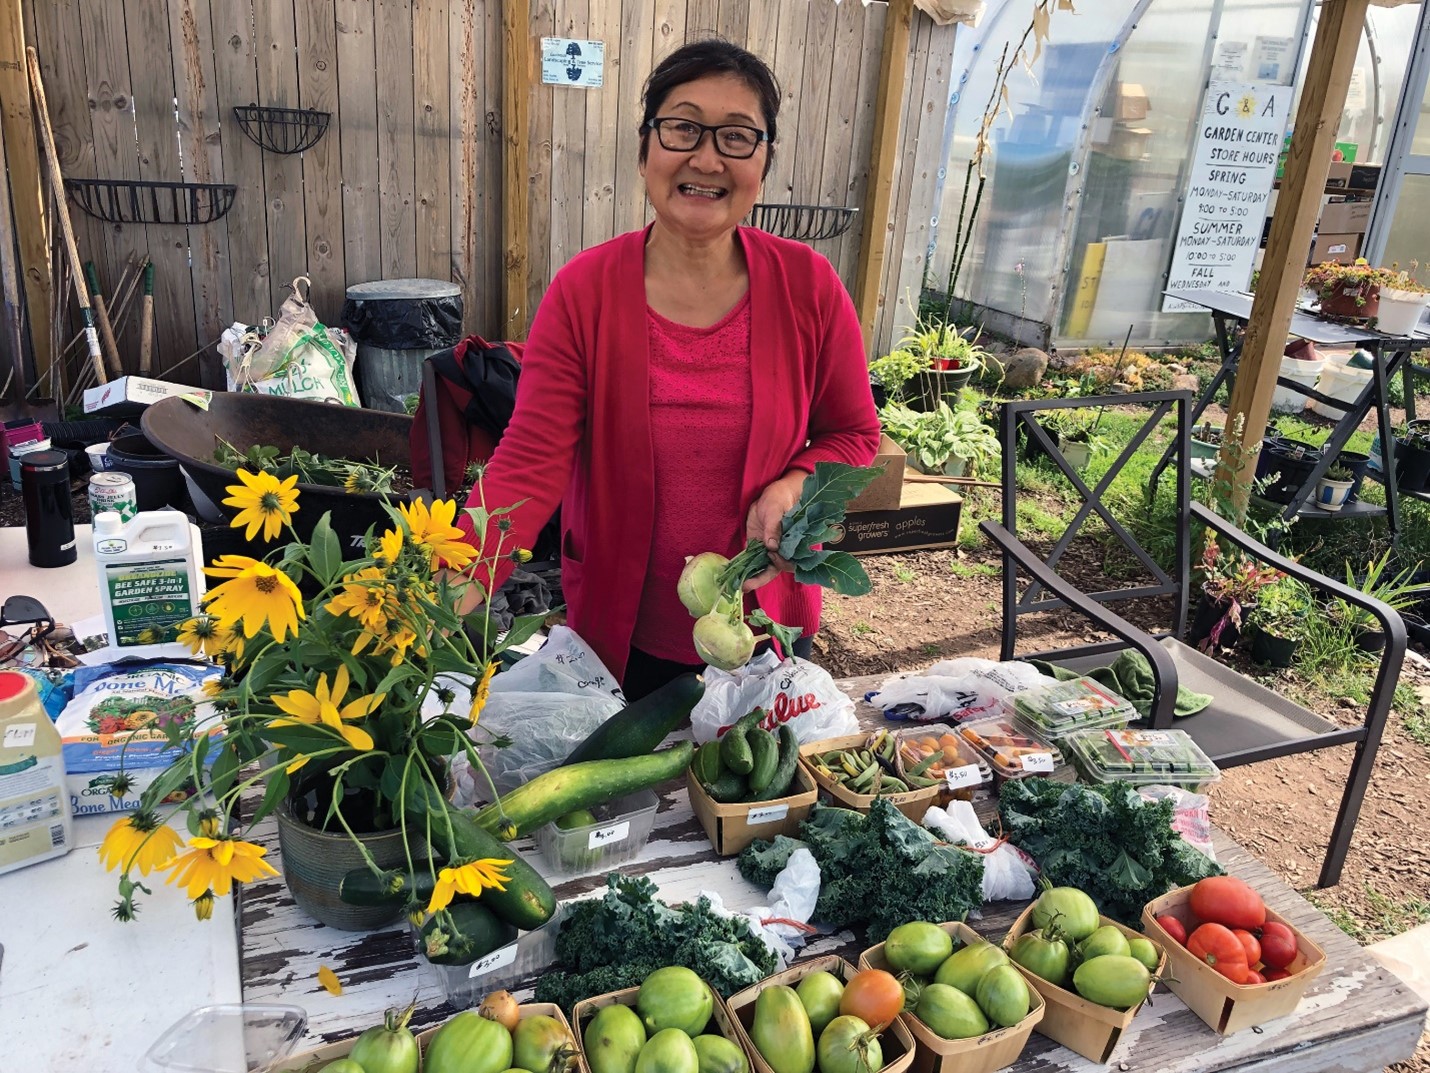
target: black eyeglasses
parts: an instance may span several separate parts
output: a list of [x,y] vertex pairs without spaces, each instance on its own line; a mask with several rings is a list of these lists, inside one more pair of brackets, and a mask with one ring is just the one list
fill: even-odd
[[645,125],[646,129],[654,129],[662,147],[669,151],[684,152],[695,150],[706,132],[712,132],[714,145],[719,155],[736,159],[747,159],[754,155],[761,143],[768,141],[768,133],[755,127],[733,124],[713,126],[677,117],[660,117],[649,120]]

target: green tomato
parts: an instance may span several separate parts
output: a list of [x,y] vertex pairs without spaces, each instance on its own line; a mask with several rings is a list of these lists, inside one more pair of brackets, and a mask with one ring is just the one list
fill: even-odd
[[1071,961],[1071,952],[1066,942],[1060,938],[1049,939],[1040,931],[1026,932],[1015,940],[1010,953],[1013,960],[1035,975],[1059,987],[1066,987]]
[[1130,956],[1104,955],[1084,962],[1074,973],[1074,988],[1084,998],[1099,1005],[1125,1010],[1137,1005],[1146,999],[1151,979],[1148,969],[1141,962]]
[[1008,962],[1009,957],[999,946],[980,940],[962,948],[946,958],[936,971],[934,983],[953,987],[971,998],[976,992],[978,982],[989,969]]
[[593,813],[586,809],[579,809],[558,818],[555,823],[559,829],[565,830],[594,825],[598,822]]
[[1114,925],[1103,925],[1080,943],[1078,949],[1083,962],[1100,956],[1111,955],[1130,956],[1130,947],[1127,937]]
[[1043,892],[1033,906],[1033,921],[1036,929],[1046,930],[1051,922],[1072,941],[1079,942],[1092,934],[1100,925],[1098,909],[1091,897],[1079,890],[1069,887],[1049,888]]
[[979,981],[975,1002],[993,1024],[1003,1027],[1008,1027],[1017,1024],[1027,1016],[1031,1005],[1031,998],[1028,987],[1019,970],[1011,965],[1002,965],[992,969]]
[[882,1050],[878,1037],[862,1019],[848,1014],[834,1019],[819,1036],[817,1051],[817,1067],[820,1073],[868,1073],[881,1069],[884,1064]]
[[672,966],[657,970],[649,975],[640,987],[636,1006],[647,1031],[653,1036],[667,1028],[677,1028],[690,1037],[700,1035],[712,1016],[714,1001],[709,988],[694,971],[682,966]]
[[1151,940],[1144,937],[1136,937],[1129,940],[1129,955],[1140,962],[1151,972],[1156,972],[1160,959],[1160,952],[1155,944]]
[[973,998],[956,988],[935,982],[924,988],[914,1012],[916,1017],[936,1034],[945,1039],[967,1039],[983,1035],[989,1031],[989,1022]]
[[796,989],[796,993],[808,1016],[813,1035],[817,1039],[829,1023],[839,1015],[839,1005],[845,987],[840,979],[829,972],[817,971],[810,973],[801,979]]
[[892,971],[896,973],[905,971],[924,976],[934,973],[953,952],[953,940],[951,935],[933,923],[915,921],[895,927],[889,934],[885,943],[884,955]]

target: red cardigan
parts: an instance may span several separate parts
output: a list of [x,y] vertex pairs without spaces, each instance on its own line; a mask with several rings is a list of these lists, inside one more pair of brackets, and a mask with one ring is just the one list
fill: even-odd
[[[562,579],[569,625],[588,642],[616,677],[623,678],[650,549],[654,502],[644,251],[647,230],[627,233],[580,254],[558,272],[538,309],[525,350],[515,412],[469,505],[505,506],[518,503],[503,548],[528,547],[558,505],[563,506]],[[869,385],[862,333],[852,303],[830,263],[806,245],[740,227],[750,277],[753,398],[750,442],[743,473],[744,512],[722,532],[711,532],[710,548],[731,556],[745,544],[745,513],[763,490],[793,467],[811,471],[818,460],[868,465],[878,451],[879,425]],[[812,633],[819,625],[821,592],[784,573],[758,591],[758,601],[773,619]],[[500,583],[511,568],[507,562],[488,583]]]

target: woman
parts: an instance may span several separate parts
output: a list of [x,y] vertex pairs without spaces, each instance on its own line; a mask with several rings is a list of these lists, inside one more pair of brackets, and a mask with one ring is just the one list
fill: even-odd
[[[806,246],[738,226],[753,206],[772,160],[780,93],[771,70],[758,57],[727,42],[712,40],[685,45],[661,63],[646,82],[639,161],[655,222],[578,255],[557,273],[536,314],[526,346],[514,416],[468,506],[516,504],[502,548],[527,547],[558,505],[563,505],[562,578],[569,623],[593,648],[635,700],[685,670],[701,668],[691,637],[693,621],[677,598],[676,583],[686,557],[708,549],[732,555],[751,537],[777,548],[782,516],[798,499],[804,478],[820,459],[867,465],[877,452],[879,432],[856,313],[831,264]],[[819,624],[820,591],[773,567],[747,586],[771,618],[813,634]]]

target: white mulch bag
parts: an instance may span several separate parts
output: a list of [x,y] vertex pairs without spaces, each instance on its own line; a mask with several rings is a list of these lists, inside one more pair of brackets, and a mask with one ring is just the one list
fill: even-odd
[[319,322],[300,285],[307,286],[311,282],[301,275],[290,284],[292,293],[283,303],[277,321],[265,332],[237,322],[223,332],[219,346],[230,391],[251,392],[359,406],[353,375],[356,344],[345,330],[329,328]]
[[962,657],[937,663],[921,673],[890,677],[869,698],[870,703],[882,709],[887,719],[926,721],[949,719],[965,721],[1002,714],[1004,701],[1014,693],[1054,682],[1030,664],[1019,661],[998,662],[974,657]]
[[730,673],[711,667],[704,672],[705,692],[691,713],[694,739],[698,744],[712,741],[757,706],[769,713],[760,725],[773,732],[784,722],[792,726],[801,744],[860,732],[854,713],[854,701],[838,689],[828,671],[796,656],[781,660],[769,649],[739,669]]
[[1008,842],[1000,842],[987,834],[978,821],[972,805],[964,801],[952,801],[947,811],[937,806],[929,808],[923,819],[923,826],[951,842],[963,843],[970,848],[984,853],[983,902],[1010,899],[1024,901],[1032,899],[1036,891],[1037,868],[1031,858]]

